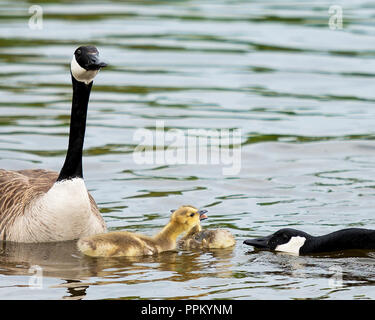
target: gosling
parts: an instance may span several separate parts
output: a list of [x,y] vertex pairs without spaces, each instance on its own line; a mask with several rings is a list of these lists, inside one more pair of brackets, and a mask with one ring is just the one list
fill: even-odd
[[234,237],[228,230],[222,229],[209,229],[203,230],[200,223],[194,227],[182,238],[178,242],[177,247],[182,250],[195,249],[220,249],[227,248],[231,247],[235,245],[235,241]]
[[83,254],[94,257],[109,257],[134,256],[153,255],[165,251],[175,250],[177,237],[184,232],[188,232],[197,225],[199,225],[201,219],[208,218],[204,211],[200,211],[196,208],[192,206],[182,206],[172,213],[169,223],[156,235],[152,237],[125,231],[112,232],[94,235],[82,238],[77,242],[77,247]]

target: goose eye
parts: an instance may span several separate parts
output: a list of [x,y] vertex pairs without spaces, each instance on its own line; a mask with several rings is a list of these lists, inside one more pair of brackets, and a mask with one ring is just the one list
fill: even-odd
[[78,55],[81,54],[81,50],[78,49],[76,52]]
[[195,214],[196,213],[192,213],[191,212],[190,217],[193,217]]

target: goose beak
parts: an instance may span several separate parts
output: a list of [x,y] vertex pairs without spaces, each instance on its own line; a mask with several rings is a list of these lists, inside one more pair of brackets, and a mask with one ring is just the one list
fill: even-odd
[[264,237],[252,239],[245,240],[243,243],[247,245],[250,245],[256,248],[261,249],[270,249],[268,242],[271,237],[272,236],[267,236],[265,237]]
[[102,61],[101,60],[98,53],[96,52],[92,53],[90,53],[87,55],[88,59],[86,66],[85,64],[85,69],[88,70],[99,70],[99,69],[107,66],[107,63],[106,63]]
[[199,215],[201,221],[207,219],[208,217],[205,213],[209,212],[206,210],[200,210],[198,211]]

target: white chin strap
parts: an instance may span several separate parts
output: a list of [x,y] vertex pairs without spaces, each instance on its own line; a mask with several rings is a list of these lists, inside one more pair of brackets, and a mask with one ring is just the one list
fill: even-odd
[[303,246],[307,238],[299,236],[293,236],[287,243],[280,245],[278,245],[275,249],[275,251],[285,252],[289,253],[296,254],[298,255],[301,247]]
[[76,60],[74,54],[71,63],[71,70],[73,77],[78,81],[86,83],[84,84],[89,84],[95,77],[97,74],[99,70],[86,70],[80,66]]

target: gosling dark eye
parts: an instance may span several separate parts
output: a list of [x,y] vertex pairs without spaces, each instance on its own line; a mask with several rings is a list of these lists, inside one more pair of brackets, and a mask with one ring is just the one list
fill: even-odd
[[191,212],[190,217],[193,217],[195,214],[196,213],[192,213]]

